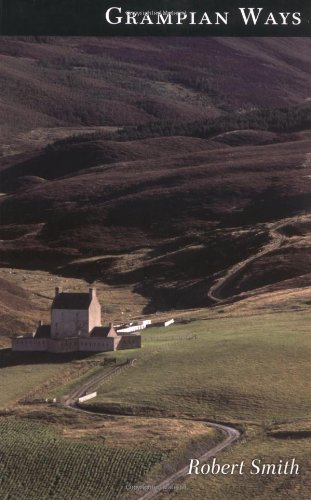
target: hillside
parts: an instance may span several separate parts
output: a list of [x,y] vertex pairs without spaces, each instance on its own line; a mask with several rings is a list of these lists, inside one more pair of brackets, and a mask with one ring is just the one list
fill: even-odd
[[304,234],[294,238],[289,233],[270,251],[274,238],[271,224],[283,221],[295,231],[310,208],[310,114],[309,96],[311,51],[309,39],[113,39],[50,39],[2,39],[0,46],[3,104],[6,108],[2,124],[0,263],[5,266],[45,270],[90,281],[100,280],[112,286],[131,286],[150,301],[148,311],[211,305],[208,289],[233,267],[256,255],[221,287],[221,300],[234,295],[298,278],[311,272],[309,226],[304,227]]
[[220,115],[229,110],[246,110],[260,106],[271,107],[286,106],[304,102],[310,95],[309,83],[310,65],[310,39],[304,39],[174,38],[65,38],[21,38],[17,39],[3,38],[0,45],[1,125],[2,136],[10,143],[17,132],[49,127],[96,126],[118,126],[143,124],[158,120],[192,120]]
[[0,319],[1,323],[0,342],[0,347],[7,345],[7,337],[14,333],[23,333],[27,328],[31,331],[33,331],[37,325],[38,317],[45,313],[35,300],[33,294],[31,294],[23,288],[15,285],[13,280],[10,281],[0,278]]
[[[32,38],[0,39],[0,348],[9,348],[11,334],[33,332],[39,319],[48,324],[55,286],[74,292],[86,291],[90,282],[96,286],[104,324],[131,322],[147,316],[153,324],[142,332],[142,348],[123,351],[61,355],[46,353],[12,353],[10,349],[1,349],[0,433],[2,438],[0,496],[6,498],[134,499],[154,490],[159,499],[212,499],[310,498],[310,404],[306,384],[310,359],[311,251],[311,168],[310,39],[184,38]],[[201,457],[207,452],[224,464],[246,463],[245,474],[205,474],[176,481],[173,474],[189,464],[189,458]],[[293,458],[299,463],[300,475],[250,476],[248,468],[254,457],[272,465]],[[79,406],[74,406],[76,397],[95,391],[97,397]],[[153,488],[172,477],[172,489]],[[163,322],[172,317],[175,323],[165,329]],[[228,429],[238,438],[234,445]]]

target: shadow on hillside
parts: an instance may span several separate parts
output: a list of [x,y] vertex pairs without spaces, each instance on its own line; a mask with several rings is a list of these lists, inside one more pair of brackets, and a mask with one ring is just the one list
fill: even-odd
[[81,352],[73,353],[54,353],[36,352],[38,353],[30,352],[13,352],[10,348],[0,349],[0,368],[10,367],[11,366],[35,364],[52,364],[69,363],[73,361],[85,359],[92,357],[95,353],[85,353]]
[[269,433],[269,437],[270,436],[277,439],[307,439],[311,438],[311,431],[307,430],[300,430],[296,431],[276,431]]

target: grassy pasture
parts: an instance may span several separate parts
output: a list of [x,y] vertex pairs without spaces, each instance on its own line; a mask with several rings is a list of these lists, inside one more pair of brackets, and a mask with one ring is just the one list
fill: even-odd
[[[101,417],[81,414],[57,407],[23,407],[15,409],[15,417],[0,418],[0,426],[5,436],[10,430],[10,442],[1,448],[5,448],[3,498],[19,498],[22,490],[27,492],[27,498],[58,498],[62,495],[75,499],[74,478],[79,476],[76,490],[83,499],[136,498],[136,493],[124,491],[126,482],[154,483],[209,447],[219,436],[200,422],[181,420],[181,416],[232,422],[242,425],[245,431],[241,442],[218,456],[220,463],[246,461],[245,476],[200,476],[186,479],[181,490],[174,494],[160,493],[159,499],[177,498],[182,500],[217,499],[275,498],[279,499],[308,498],[311,486],[310,463],[310,395],[308,391],[310,350],[310,309],[302,304],[300,310],[288,312],[275,312],[267,307],[255,315],[242,307],[230,316],[230,306],[221,313],[204,311],[193,312],[193,321],[164,328],[151,327],[143,332],[143,346],[141,350],[107,353],[121,360],[129,356],[138,358],[135,365],[99,387],[99,397],[86,405],[90,408],[130,415]],[[7,402],[13,399],[14,391],[19,390],[20,397],[25,394],[25,384],[29,383],[29,391],[33,394],[61,395],[95,370],[101,370],[102,355],[61,365],[33,365],[32,378],[24,377],[28,367],[23,365],[4,368],[3,373],[8,373]],[[300,477],[249,476],[247,467],[255,457],[271,463],[294,458],[301,468]],[[19,476],[15,471],[15,455],[25,457],[25,448],[30,450],[28,457]],[[35,475],[41,459],[57,472],[53,475],[45,470]],[[86,472],[95,462],[97,467],[88,477]],[[114,477],[104,484],[100,477]],[[27,470],[36,479],[31,484]],[[46,458],[42,459],[42,445]]]
[[[163,477],[173,469],[178,469],[186,458],[213,444],[220,439],[220,434],[209,428],[202,422],[192,422],[175,419],[162,419],[138,417],[107,417],[91,416],[52,406],[46,407],[34,406],[30,408],[22,408],[0,418],[0,448],[1,458],[0,471],[1,475],[0,490],[1,499],[29,498],[34,500],[51,498],[58,499],[63,498],[92,500],[106,500],[122,498],[127,486],[142,481],[145,475],[150,473],[154,481],[159,477]],[[169,456],[169,471],[167,462]]]
[[[114,380],[103,385],[99,392],[98,401],[94,400],[89,406],[116,411],[126,411],[139,414],[156,412],[179,415],[184,414],[243,424],[245,431],[241,442],[218,456],[219,463],[237,463],[244,459],[246,466],[244,475],[222,476],[199,476],[188,478],[182,483],[185,488],[169,494],[164,492],[159,495],[160,500],[175,498],[185,500],[205,498],[209,500],[236,499],[276,499],[310,498],[311,481],[310,460],[310,394],[308,390],[309,382],[310,336],[309,331],[310,313],[308,309],[295,312],[213,319],[209,321],[202,320],[165,329],[151,329],[144,332],[144,351],[135,368],[126,373],[126,385],[122,375]],[[267,463],[291,460],[294,456],[300,467],[300,476],[249,476],[251,461],[256,457]],[[186,340],[189,334],[196,334],[198,339]],[[125,498],[136,498],[130,495]]]
[[[247,499],[266,500],[276,499],[281,500],[292,500],[296,498],[300,500],[306,500],[310,499],[311,481],[310,456],[310,439],[297,438],[289,439],[275,439],[261,433],[248,441],[244,440],[230,449],[221,453],[217,458],[219,463],[240,463],[243,459],[245,463],[244,475],[230,475],[206,476],[200,475],[188,477],[183,484],[184,489],[180,489],[177,493],[163,494],[159,495],[160,500],[176,499],[181,500],[198,500],[202,498],[209,500],[224,500],[229,498],[233,500]],[[263,463],[279,463],[280,458],[284,462],[293,458],[299,465],[299,476],[250,475],[250,466],[253,459],[261,459]],[[310,421],[304,423],[310,430]]]
[[[103,385],[99,390],[99,397],[88,405],[98,408],[121,408],[134,413],[157,410],[164,413],[221,419],[236,419],[241,421],[274,422],[305,417],[309,412],[311,400],[307,388],[311,346],[309,330],[310,312],[307,310],[299,312],[273,314],[264,314],[257,316],[223,318],[207,321],[198,321],[182,325],[175,325],[169,328],[150,328],[143,333],[143,349],[134,368]],[[197,337],[190,340],[186,338],[193,333]]]
[[20,364],[16,364],[0,368],[1,387],[3,388],[0,394],[0,408],[12,404],[18,399],[42,397],[58,396],[57,388],[64,384],[68,383],[74,378],[81,377],[100,362],[94,356],[83,360],[66,360],[57,362],[51,358],[45,362],[40,362],[34,363],[28,357],[28,362],[26,361]]

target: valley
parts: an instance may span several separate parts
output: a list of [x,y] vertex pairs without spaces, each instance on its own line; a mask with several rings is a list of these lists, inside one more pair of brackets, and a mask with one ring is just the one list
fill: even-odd
[[[308,499],[311,487],[310,464],[310,396],[309,391],[311,278],[311,173],[310,38],[179,38],[169,37],[111,38],[3,37],[0,42],[0,365],[2,388],[0,403],[1,465],[0,497],[7,498],[63,498],[93,500],[152,498],[144,489],[173,484],[174,490],[157,492],[158,500],[214,498],[218,499]],[[142,331],[142,348],[90,354],[12,353],[10,336],[34,331],[40,319],[48,323],[55,286],[78,293],[91,287],[96,287],[104,325],[150,319],[153,325]],[[184,477],[189,459],[216,455],[221,463],[251,462],[255,457],[270,463],[295,458],[300,466],[300,477],[214,476]],[[77,396],[96,389],[97,397],[76,407]],[[173,317],[175,323],[165,329],[163,322]]]

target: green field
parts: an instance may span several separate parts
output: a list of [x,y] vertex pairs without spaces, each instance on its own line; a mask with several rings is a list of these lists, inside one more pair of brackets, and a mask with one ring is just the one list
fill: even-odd
[[[244,499],[269,500],[273,499],[282,500],[309,500],[311,488],[310,453],[310,439],[289,439],[283,440],[270,438],[261,434],[248,440],[244,440],[227,451],[222,452],[217,458],[218,463],[235,463],[245,460],[245,475],[222,476],[200,475],[186,479],[183,484],[186,489],[174,494],[165,494],[159,495],[159,500],[167,500],[172,498],[180,500],[225,500],[229,499],[236,500]],[[275,476],[249,475],[250,464],[253,459],[258,458],[267,463],[278,463],[280,459],[290,460],[294,457],[300,468],[300,476]],[[310,430],[310,420],[307,424]]]
[[[254,457],[270,463],[295,457],[300,466],[300,477],[250,476],[247,469],[244,476],[199,476],[185,480],[186,489],[173,494],[162,493],[159,498],[168,499],[174,497],[182,500],[199,499],[247,499],[251,497],[261,499],[310,498],[311,485],[310,462],[310,418],[311,396],[308,389],[311,348],[309,327],[310,321],[310,310],[306,309],[298,312],[266,314],[256,316],[201,320],[183,325],[175,325],[169,329],[153,328],[144,332],[144,348],[134,369],[101,386],[97,400],[89,403],[89,407],[110,411],[141,414],[184,415],[238,423],[244,427],[244,434],[240,443],[219,455],[218,461],[233,463],[243,460],[249,465]],[[195,334],[197,338],[186,339]]]
[[5,406],[14,404],[16,400],[28,398],[45,398],[58,395],[57,390],[60,386],[69,382],[74,378],[87,372],[99,363],[95,356],[89,358],[84,360],[58,361],[54,358],[52,362],[52,357],[46,358],[46,362],[42,362],[32,363],[28,355],[21,364],[10,364],[0,368],[1,385],[0,400],[0,408]]
[[[2,397],[2,406],[27,393],[50,396],[63,394],[91,375],[107,368],[101,366],[103,357],[115,356],[120,361],[134,356],[137,364],[99,386],[97,398],[84,406],[116,415],[104,417],[77,413],[60,407],[32,406],[15,407],[13,416],[1,417],[0,424],[2,435],[2,479],[0,497],[5,499],[26,498],[76,498],[106,500],[113,498],[134,499],[136,494],[124,491],[129,482],[155,483],[188,462],[189,458],[198,456],[221,437],[193,418],[234,423],[244,430],[241,441],[217,456],[218,461],[233,463],[244,460],[247,465],[254,457],[270,463],[295,457],[301,468],[300,477],[281,477],[248,476],[202,476],[187,478],[183,483],[187,488],[176,493],[160,493],[159,499],[202,500],[247,499],[251,497],[261,499],[308,499],[311,489],[310,456],[310,364],[311,347],[309,327],[311,309],[301,306],[300,310],[284,313],[266,309],[262,314],[228,315],[228,310],[211,315],[208,311],[197,313],[193,321],[164,328],[151,327],[143,332],[143,349],[133,351],[121,351],[66,363],[10,366],[2,369],[7,385]],[[16,468],[16,455],[20,463]]]
[[[309,414],[311,399],[306,383],[310,365],[311,345],[309,329],[311,310],[302,312],[283,313],[200,321],[164,328],[149,328],[143,335],[143,349],[134,368],[103,385],[99,390],[99,398],[89,405],[107,409],[117,407],[136,413],[157,409],[162,412],[221,420],[253,421],[260,423],[268,423],[305,417]],[[196,338],[187,338],[195,334]]]
[[201,450],[212,446],[223,437],[202,422],[191,422],[174,419],[158,419],[139,417],[109,417],[105,418],[95,415],[90,415],[51,405],[45,407],[32,405],[0,415],[0,441],[1,465],[0,498],[5,500],[26,499],[40,500],[51,498],[56,499],[113,500],[127,494],[129,486],[141,482],[150,471],[155,481],[170,471],[179,469],[181,464],[193,454],[199,454]]

